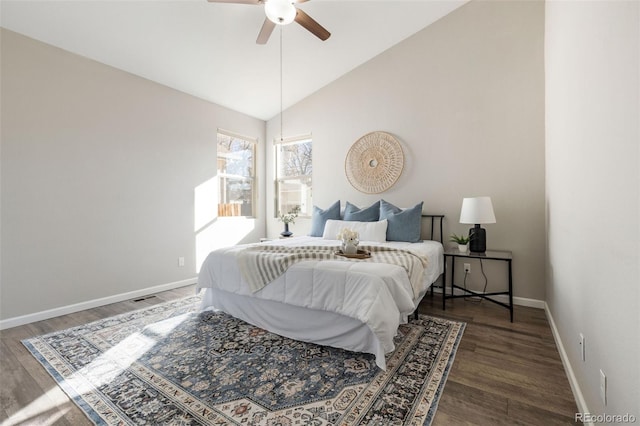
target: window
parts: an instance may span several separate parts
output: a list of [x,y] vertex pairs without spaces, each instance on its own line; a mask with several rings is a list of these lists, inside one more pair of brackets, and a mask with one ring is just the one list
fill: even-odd
[[312,141],[310,135],[302,137],[291,138],[276,142],[275,148],[276,170],[276,201],[275,212],[276,216],[290,212],[295,208],[299,206],[301,216],[310,216],[312,203]]
[[218,129],[217,140],[217,170],[219,181],[219,193],[218,216],[254,216],[255,194],[255,153],[257,140]]

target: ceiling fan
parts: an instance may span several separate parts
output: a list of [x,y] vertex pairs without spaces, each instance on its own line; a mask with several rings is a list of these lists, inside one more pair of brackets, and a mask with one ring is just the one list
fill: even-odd
[[329,38],[331,34],[316,21],[303,11],[294,6],[295,3],[302,3],[309,0],[208,0],[209,2],[220,3],[234,3],[256,5],[264,5],[266,17],[256,41],[257,44],[266,44],[276,25],[286,25],[294,21],[296,22],[323,41]]

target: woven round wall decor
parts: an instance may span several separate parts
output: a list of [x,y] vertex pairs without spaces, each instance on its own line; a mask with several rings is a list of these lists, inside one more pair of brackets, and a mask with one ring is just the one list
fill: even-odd
[[372,194],[382,193],[394,185],[403,171],[404,157],[401,145],[395,137],[385,132],[376,131],[365,135],[353,143],[347,154],[345,162],[345,170],[347,178],[352,186],[362,192]]

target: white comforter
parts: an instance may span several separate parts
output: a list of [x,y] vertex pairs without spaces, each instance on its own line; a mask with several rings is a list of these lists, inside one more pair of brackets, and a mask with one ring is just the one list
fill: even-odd
[[[249,245],[239,245],[212,251],[203,264],[199,275],[197,289],[214,288],[241,295],[275,301],[306,308],[330,311],[356,319],[366,324],[377,337],[386,354],[394,350],[393,340],[399,324],[407,321],[407,316],[414,311],[419,300],[433,280],[420,280],[419,288],[412,288],[405,268],[390,264],[335,260],[312,260],[299,262],[291,266],[287,272],[255,293],[251,292],[238,267],[237,254]],[[431,262],[437,262],[435,277],[441,272],[442,245],[437,242],[426,241],[418,243],[390,242],[382,243],[361,242],[367,245],[382,245],[407,250],[429,258]],[[339,241],[310,237],[296,237],[296,238],[276,240],[262,244],[269,244],[293,246],[310,245],[338,246]]]

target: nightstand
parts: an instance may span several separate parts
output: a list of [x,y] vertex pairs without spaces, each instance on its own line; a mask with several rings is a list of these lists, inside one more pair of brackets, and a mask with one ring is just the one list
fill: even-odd
[[[488,250],[483,253],[461,252],[456,249],[452,249],[444,251],[443,295],[443,310],[446,310],[446,300],[456,298],[475,296],[492,302],[509,309],[511,322],[513,322],[513,305],[512,282],[512,252],[508,251],[494,251]],[[462,258],[498,261],[506,262],[508,267],[508,291],[485,293],[478,292],[470,290],[455,284],[455,264],[456,258]],[[447,282],[448,258],[451,258],[451,294],[447,296]],[[490,296],[508,295],[508,303],[506,303],[496,300]],[[461,290],[465,294],[454,295],[455,289]]]
[[274,238],[264,237],[260,238],[259,241],[261,243],[271,241],[273,241],[277,239],[284,239],[293,238],[293,236],[289,237],[287,237],[279,236],[278,238]]

